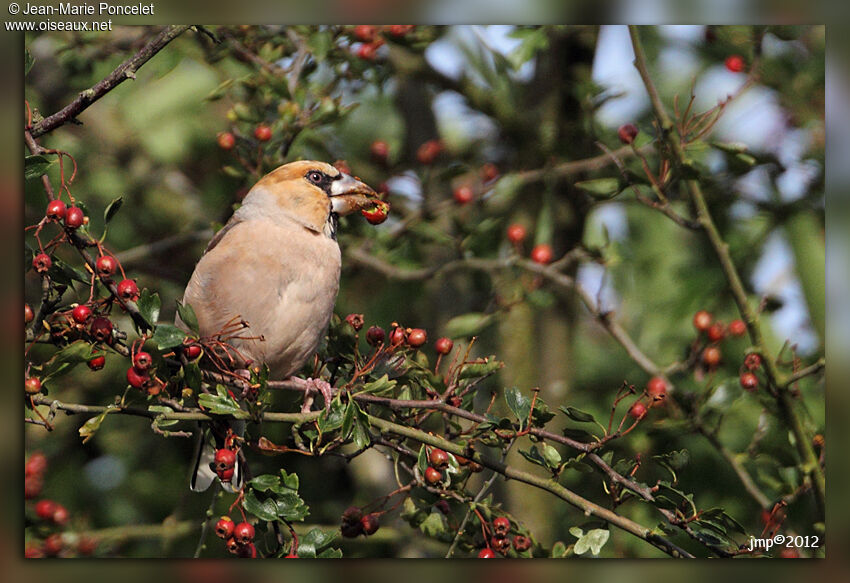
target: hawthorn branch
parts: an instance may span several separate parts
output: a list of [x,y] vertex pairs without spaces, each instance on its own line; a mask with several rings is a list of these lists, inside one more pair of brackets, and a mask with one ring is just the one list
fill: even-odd
[[[723,239],[713,220],[698,179],[690,178],[684,181],[691,200],[697,212],[697,220],[706,234],[719,262],[739,311],[746,324],[752,343],[763,356],[764,369],[769,383],[777,389],[774,395],[781,417],[794,436],[795,445],[801,461],[800,469],[809,477],[821,515],[825,513],[825,477],[813,448],[811,439],[794,407],[787,380],[783,378],[774,359],[770,355],[762,332],[758,315],[750,305],[741,278],[729,252],[729,246]],[[680,168],[687,166],[688,157],[674,123],[661,100],[655,85],[648,71],[646,58],[637,27],[630,24],[629,31],[635,56],[634,64],[638,71],[648,94],[663,137],[670,149],[674,164]]]
[[91,105],[127,79],[134,79],[136,71],[172,41],[188,29],[192,25],[171,25],[161,32],[130,58],[126,60],[102,80],[79,94],[77,98],[61,110],[45,118],[30,129],[31,137],[38,137],[55,129],[74,119]]

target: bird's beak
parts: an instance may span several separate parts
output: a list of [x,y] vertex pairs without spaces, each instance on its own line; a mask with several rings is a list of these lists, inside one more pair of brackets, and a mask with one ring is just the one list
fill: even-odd
[[349,175],[343,174],[342,178],[335,180],[331,183],[330,195],[333,212],[339,215],[344,215],[373,206],[377,194],[371,187]]

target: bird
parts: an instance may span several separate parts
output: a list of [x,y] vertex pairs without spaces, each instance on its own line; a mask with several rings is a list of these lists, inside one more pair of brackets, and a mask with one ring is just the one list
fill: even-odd
[[[325,333],[333,313],[341,271],[341,253],[336,237],[339,217],[372,205],[377,198],[376,192],[362,181],[326,163],[312,160],[301,160],[285,164],[265,175],[248,191],[241,205],[211,240],[189,279],[180,303],[191,308],[197,320],[198,335],[202,338],[221,337],[227,343],[226,358],[232,358],[236,368],[260,365],[268,366],[270,378],[283,379],[295,374],[315,352]],[[212,465],[216,447],[223,443],[220,429],[203,438],[197,453],[190,485],[192,490],[202,491],[208,488],[216,476]],[[242,481],[241,461],[237,459],[232,481],[221,485],[228,491],[237,491]],[[307,387],[321,390],[328,405],[330,387],[325,381],[309,379]],[[247,327],[239,334],[221,335],[233,322],[242,322]],[[229,422],[234,433],[244,432],[244,423]],[[175,325],[189,330],[178,314]]]

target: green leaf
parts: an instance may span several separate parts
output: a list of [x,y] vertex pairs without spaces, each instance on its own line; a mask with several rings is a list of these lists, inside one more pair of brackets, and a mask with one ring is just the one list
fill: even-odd
[[542,443],[542,456],[546,463],[548,467],[553,468],[557,468],[560,464],[562,459],[560,453],[553,447],[546,443]]
[[186,386],[196,391],[200,391],[202,383],[202,374],[199,365],[195,362],[188,362],[183,367],[183,377]]
[[117,197],[110,202],[107,206],[104,212],[104,221],[107,225],[117,213],[120,209],[123,204],[123,197]]
[[85,443],[92,438],[99,429],[107,415],[117,410],[114,406],[110,406],[104,411],[98,415],[87,420],[78,430],[79,434],[83,439],[82,442]]
[[263,474],[252,479],[249,483],[250,487],[258,491],[263,492],[277,488],[280,486],[280,477],[272,474]]
[[[175,419],[165,419],[158,416],[154,420],[155,425],[160,428],[167,427],[177,424],[179,421]],[[148,411],[159,413],[174,413],[173,409],[167,406],[153,405],[148,406]]]
[[566,556],[567,552],[567,547],[562,541],[558,541],[554,543],[550,553],[550,558],[562,558]]
[[364,385],[358,392],[359,393],[378,394],[389,391],[395,387],[397,383],[396,379],[391,381],[386,373],[378,379]]
[[580,555],[590,550],[594,556],[598,555],[604,545],[610,536],[610,532],[606,529],[593,529],[582,535],[574,546],[574,553]]
[[90,360],[97,354],[97,349],[92,345],[82,340],[78,340],[57,351],[49,361],[45,363],[42,370],[41,379],[42,383],[47,383],[52,379],[67,372],[76,365]]
[[242,504],[245,511],[264,521],[277,521],[278,517],[278,508],[274,498],[267,498],[260,500],[253,489],[249,489],[245,495]]
[[167,324],[158,324],[152,337],[152,341],[156,344],[159,349],[164,351],[168,349],[173,348],[182,344],[183,340],[186,336],[185,332],[173,325]]
[[24,171],[25,179],[28,180],[40,177],[46,173],[51,165],[54,161],[40,155],[31,155],[25,157],[25,167]]
[[524,395],[515,387],[505,389],[505,399],[508,406],[518,419],[521,429],[527,425],[531,408],[531,398]]
[[495,321],[495,314],[487,314],[474,312],[460,315],[453,318],[448,321],[444,328],[446,336],[453,338],[466,338],[477,335],[490,325]]
[[571,419],[578,422],[595,422],[595,418],[591,414],[571,406],[562,406],[558,408],[564,413]]
[[329,559],[342,558],[343,554],[341,550],[336,548],[328,548],[318,554],[316,558],[321,559]]
[[181,302],[177,301],[177,313],[184,324],[193,332],[197,335],[199,334],[199,326],[196,314],[190,304],[181,304]]
[[483,362],[478,362],[464,365],[458,376],[461,379],[478,378],[487,376],[503,368],[504,363],[496,359],[495,355],[483,359]]
[[299,488],[299,476],[295,473],[288,474],[284,469],[280,469],[281,479],[281,486],[288,489],[296,491],[296,493]]
[[338,536],[338,531],[324,531],[318,528],[313,528],[307,533],[300,537],[297,555],[302,558],[308,558],[320,556],[317,553],[334,542]]
[[574,186],[589,194],[595,198],[607,199],[617,195],[623,189],[620,180],[616,178],[601,178],[592,180],[577,182]]
[[344,418],[345,409],[341,401],[337,398],[332,401],[330,407],[323,410],[317,421],[319,430],[323,433],[335,430],[341,428]]
[[441,535],[447,532],[448,525],[443,514],[439,512],[431,512],[419,526],[420,530],[427,536],[437,538]]
[[536,445],[531,447],[528,451],[519,450],[519,452],[524,458],[530,462],[540,466],[548,468],[550,467],[545,458],[541,454]]
[[228,395],[223,395],[219,394],[215,395],[205,393],[198,396],[198,404],[210,413],[217,415],[239,415],[243,413],[242,409],[238,405],[235,400]]
[[151,292],[148,288],[144,288],[140,293],[139,299],[137,302],[137,307],[141,315],[151,327],[155,326],[159,316],[161,307],[161,301],[159,295]]
[[307,40],[307,44],[314,58],[319,61],[323,61],[333,46],[333,41],[332,32],[329,30],[321,30],[311,33]]
[[417,460],[417,464],[420,474],[424,475],[425,472],[429,464],[426,446],[423,443],[420,447]]

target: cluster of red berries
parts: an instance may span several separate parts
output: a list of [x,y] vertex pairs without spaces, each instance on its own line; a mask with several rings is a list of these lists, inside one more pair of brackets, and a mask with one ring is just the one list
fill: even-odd
[[255,535],[255,528],[249,523],[244,521],[237,524],[228,516],[222,516],[217,522],[215,526],[215,531],[217,536],[225,541],[226,548],[231,553],[236,555],[241,558],[257,558],[257,551],[253,542]]
[[437,448],[432,448],[428,456],[429,465],[425,468],[424,477],[425,481],[430,485],[436,485],[442,482],[444,478],[443,471],[449,466],[449,456],[444,450]]
[[140,350],[132,355],[132,364],[127,370],[126,375],[126,379],[129,385],[135,388],[145,390],[147,394],[153,396],[159,394],[163,388],[163,384],[156,376],[151,374],[153,362],[152,356],[148,353]]
[[526,536],[517,534],[513,538],[512,543],[508,536],[512,528],[510,520],[507,517],[501,516],[493,519],[491,526],[492,535],[491,535],[487,546],[479,551],[478,558],[496,558],[496,552],[504,555],[508,552],[512,544],[514,549],[520,553],[527,551],[531,548],[531,540]]
[[341,535],[347,538],[354,538],[362,534],[368,536],[373,535],[380,527],[379,513],[375,512],[364,514],[361,508],[355,506],[351,506],[344,511],[341,518]]
[[699,333],[704,334],[709,344],[703,351],[701,357],[702,363],[707,369],[712,370],[716,368],[720,363],[722,359],[722,354],[718,345],[722,341],[728,336],[743,336],[746,332],[746,324],[741,320],[735,320],[727,327],[720,321],[715,321],[712,315],[708,312],[704,310],[700,310],[693,315],[693,324]]
[[[554,257],[554,252],[551,245],[546,243],[541,243],[534,246],[529,256],[533,262],[543,265],[551,263]],[[528,234],[527,230],[521,223],[512,223],[507,227],[506,236],[509,242],[519,251]]]
[[66,228],[74,230],[88,223],[88,219],[81,208],[74,206],[66,206],[63,201],[56,199],[48,203],[45,214],[47,219],[58,223],[61,220]]
[[381,27],[370,25],[358,25],[353,27],[352,32],[353,37],[360,43],[355,52],[359,58],[366,60],[373,60],[379,47],[384,44],[384,37],[379,33],[396,38],[402,38],[411,32],[416,27],[413,25],[390,25]]
[[[235,134],[227,131],[217,133],[216,140],[220,149],[228,151],[233,149],[236,145],[237,140]],[[253,131],[253,135],[256,140],[260,142],[269,142],[273,136],[273,131],[269,125],[262,123],[256,126]]]
[[[90,556],[96,548],[96,541],[86,537],[79,537],[74,548],[70,548],[61,531],[67,526],[70,516],[68,510],[61,504],[49,499],[41,499],[34,504],[33,509],[37,528],[33,531],[44,537],[39,544],[34,541],[27,544],[25,551],[25,558],[56,557],[63,553],[74,552],[80,556]],[[34,452],[25,463],[25,500],[33,500],[41,494],[44,477],[48,466],[46,456],[40,452]]]
[[739,381],[743,389],[753,392],[758,389],[759,381],[755,373],[761,366],[762,362],[760,354],[750,353],[745,357],[744,364],[744,370],[740,373]]

